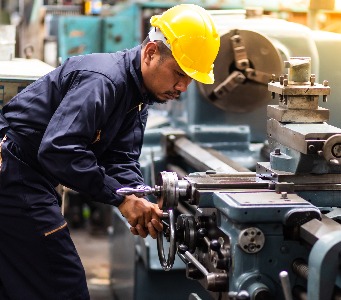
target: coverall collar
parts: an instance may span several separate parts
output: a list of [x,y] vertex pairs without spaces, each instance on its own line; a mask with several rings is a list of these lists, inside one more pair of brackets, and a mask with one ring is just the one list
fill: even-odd
[[156,99],[152,94],[147,92],[144,87],[143,84],[143,80],[141,68],[141,54],[142,46],[140,45],[131,49],[130,53],[129,58],[131,61],[131,65],[130,72],[136,83],[139,88],[142,98],[142,102],[146,104],[151,105],[156,101]]

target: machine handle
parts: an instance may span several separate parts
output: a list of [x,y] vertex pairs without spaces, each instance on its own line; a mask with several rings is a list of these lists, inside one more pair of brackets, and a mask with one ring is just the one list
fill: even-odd
[[178,249],[180,258],[182,256],[184,257],[190,262],[194,265],[195,265],[198,270],[205,276],[208,276],[209,274],[209,273],[205,267],[188,251],[188,247],[185,245],[179,245],[179,249]]
[[115,192],[119,195],[125,196],[127,195],[131,195],[133,194],[139,197],[145,196],[150,194],[154,194],[156,193],[156,189],[146,185],[140,185],[135,188],[125,187],[119,189]]
[[[226,286],[228,286],[228,274],[225,272],[210,272],[206,269],[204,265],[199,262],[194,255],[192,255],[188,250],[188,246],[181,244],[178,248],[178,254],[181,259],[186,263],[191,262],[204,276],[202,283],[206,290],[217,292],[226,290]],[[239,292],[236,299],[245,300],[249,300],[249,298],[246,298]]]
[[285,271],[281,271],[279,275],[281,282],[284,295],[285,299],[286,300],[293,300],[292,296],[291,291],[290,283],[288,273]]
[[163,244],[163,240],[164,232],[162,231],[158,233],[157,238],[157,245],[159,260],[162,267],[165,271],[169,271],[173,266],[175,258],[176,250],[175,229],[174,213],[172,209],[168,209],[167,212],[168,213],[164,212],[162,218],[168,218],[169,220],[169,244],[168,257],[166,260]]

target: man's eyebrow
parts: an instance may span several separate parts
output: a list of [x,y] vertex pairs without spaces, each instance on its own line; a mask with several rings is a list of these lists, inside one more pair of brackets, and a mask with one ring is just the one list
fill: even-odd
[[176,72],[184,76],[188,75],[181,69],[176,69]]

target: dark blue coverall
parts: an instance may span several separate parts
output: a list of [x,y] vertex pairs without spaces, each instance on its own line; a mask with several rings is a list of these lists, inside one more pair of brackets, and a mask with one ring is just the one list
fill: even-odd
[[143,140],[144,129],[147,118],[147,106],[154,101],[151,96],[143,92],[141,66],[141,45],[132,49],[112,54],[94,54],[70,58],[61,66],[30,85],[16,96],[4,107],[0,116],[0,131],[6,135],[1,144],[0,197],[0,299],[31,300],[46,300],[89,299],[84,269],[69,234],[68,228],[60,209],[60,198],[55,188],[59,183],[74,190],[88,194],[96,201],[118,206],[124,199],[114,192],[122,186],[135,186],[143,183],[138,161]]

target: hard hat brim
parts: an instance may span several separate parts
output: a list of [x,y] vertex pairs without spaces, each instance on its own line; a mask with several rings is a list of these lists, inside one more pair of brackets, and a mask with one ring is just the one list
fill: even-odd
[[214,82],[214,78],[213,69],[211,72],[207,73],[200,72],[195,70],[191,68],[188,68],[180,64],[179,64],[181,69],[190,77],[199,82],[206,84],[213,84]]

